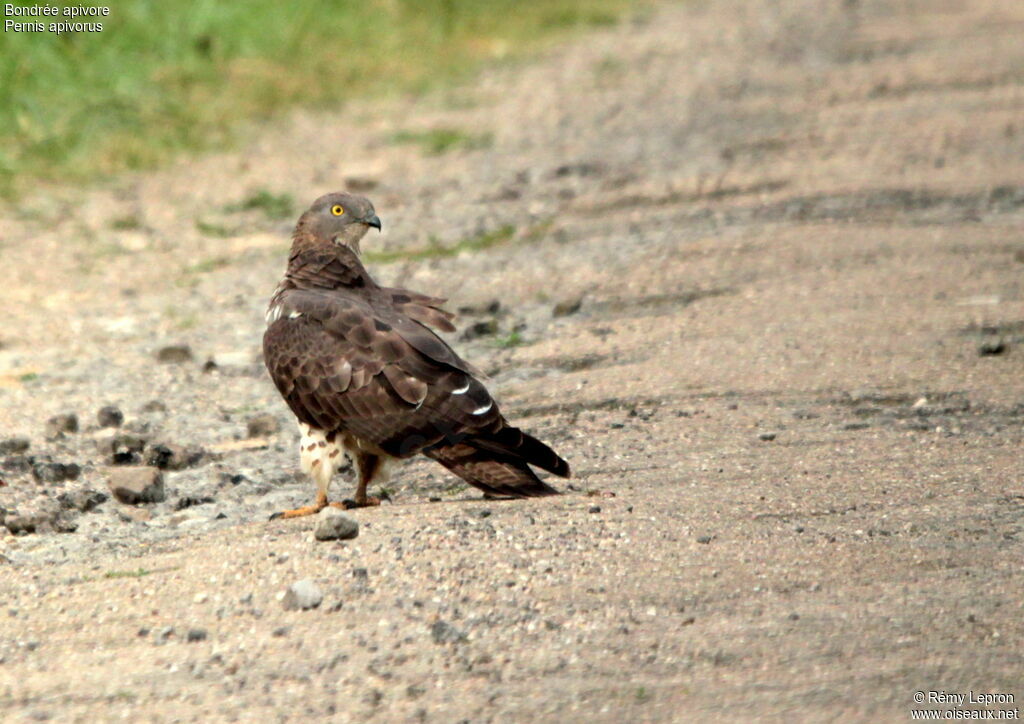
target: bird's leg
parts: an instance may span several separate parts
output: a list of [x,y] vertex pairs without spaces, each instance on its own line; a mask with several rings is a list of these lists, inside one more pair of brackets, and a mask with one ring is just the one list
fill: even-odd
[[381,470],[381,457],[361,451],[354,455],[354,462],[357,470],[358,478],[357,487],[354,499],[345,500],[338,506],[347,509],[361,507],[379,506],[381,502],[380,498],[368,496],[367,489],[374,476]]
[[326,491],[318,491],[317,497],[314,504],[284,511],[275,513],[270,516],[270,520],[294,518],[317,514],[328,505],[327,496]]
[[328,506],[328,490],[331,480],[343,457],[342,448],[334,434],[326,434],[300,423],[302,435],[300,443],[300,462],[302,470],[312,478],[317,486],[317,494],[314,504],[276,513],[270,516],[271,520],[280,518],[284,519],[315,515]]

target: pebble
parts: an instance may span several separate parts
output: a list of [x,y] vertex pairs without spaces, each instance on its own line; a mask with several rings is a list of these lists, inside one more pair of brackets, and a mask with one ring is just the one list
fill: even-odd
[[764,432],[759,434],[758,438],[762,441],[772,441],[776,439],[778,433],[772,432]]
[[696,539],[699,544],[710,544],[713,539],[713,536],[708,536],[704,535],[706,536],[701,536]]
[[495,335],[498,331],[498,324],[496,319],[489,319],[476,322],[466,327],[461,337],[462,340],[468,341],[482,337]]
[[81,473],[81,468],[78,464],[70,463],[41,462],[33,465],[32,470],[33,477],[40,483],[58,483],[77,479]]
[[208,635],[207,630],[200,628],[192,628],[188,630],[186,637],[187,642],[191,643],[203,641],[207,639]]
[[314,532],[314,538],[320,541],[353,539],[357,537],[359,532],[359,522],[342,511],[332,507],[327,507],[318,514]]
[[161,471],[154,467],[134,466],[132,467],[116,467],[107,469],[108,485],[115,498],[121,502],[131,504],[158,502],[162,502],[166,497],[163,478]]
[[29,449],[31,443],[28,438],[20,437],[12,437],[0,441],[0,455],[11,455],[23,453]]
[[98,423],[101,428],[114,427],[118,427],[124,422],[124,415],[118,407],[111,405],[100,408],[97,414],[97,419]]
[[981,356],[993,356],[1002,354],[1007,349],[1004,340],[998,338],[983,341],[978,347],[978,354]]
[[79,429],[79,425],[77,415],[73,413],[65,413],[50,417],[46,424],[46,435],[47,439],[54,439],[62,436],[66,433],[76,433]]
[[601,507],[597,505],[594,505],[589,507],[588,512],[592,514],[596,514],[601,512],[602,511]]
[[166,404],[160,400],[151,400],[143,405],[141,409],[142,413],[166,412],[167,408]]
[[552,316],[557,318],[572,315],[579,311],[582,305],[583,299],[582,295],[576,297],[560,301],[553,306],[552,311]]
[[185,344],[180,344],[176,345],[170,345],[160,348],[156,353],[156,358],[159,362],[166,363],[175,363],[177,364],[189,362],[193,359],[193,354],[191,348]]
[[262,438],[271,436],[277,434],[280,429],[280,422],[278,418],[271,414],[262,414],[250,418],[247,422],[247,434],[249,438]]
[[439,619],[432,624],[430,629],[432,638],[436,644],[458,643],[466,640],[466,635],[446,621]]
[[93,509],[109,499],[105,493],[89,488],[83,488],[77,490],[61,493],[58,497],[58,501],[64,508],[77,510],[81,512],[86,512]]
[[150,446],[145,452],[145,464],[164,470],[176,471],[199,465],[206,456],[205,450],[197,446],[185,446],[169,443],[158,443]]
[[287,590],[282,601],[283,609],[288,610],[308,610],[317,608],[323,600],[323,594],[319,587],[311,580],[305,579],[292,584]]

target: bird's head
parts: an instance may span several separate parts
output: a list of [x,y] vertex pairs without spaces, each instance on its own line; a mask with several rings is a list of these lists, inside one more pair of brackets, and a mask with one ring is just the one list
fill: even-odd
[[324,195],[317,199],[306,212],[301,215],[295,230],[295,237],[323,244],[335,244],[349,247],[358,255],[360,251],[359,242],[371,227],[381,230],[382,226],[371,202],[363,197],[341,192],[337,192]]

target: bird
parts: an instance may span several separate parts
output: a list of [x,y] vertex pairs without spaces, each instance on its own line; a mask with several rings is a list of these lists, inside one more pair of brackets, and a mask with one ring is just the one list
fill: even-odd
[[[267,326],[263,338],[264,360],[272,381],[297,419],[300,431],[300,467],[316,485],[315,503],[273,514],[271,518],[292,518],[315,514],[327,507],[352,508],[380,505],[381,498],[368,495],[369,485],[382,479],[393,461],[421,455],[429,457],[490,497],[518,498],[554,495],[559,492],[539,478],[534,467],[567,479],[572,474],[568,463],[543,442],[509,423],[481,380],[483,374],[454,351],[436,332],[455,332],[454,315],[443,308],[446,299],[377,284],[362,263],[360,243],[370,229],[382,230],[382,223],[369,199],[343,191],[320,196],[300,217],[294,229],[286,271],[271,298],[266,315]],[[357,476],[354,497],[337,502],[329,501],[329,486],[347,456]]]

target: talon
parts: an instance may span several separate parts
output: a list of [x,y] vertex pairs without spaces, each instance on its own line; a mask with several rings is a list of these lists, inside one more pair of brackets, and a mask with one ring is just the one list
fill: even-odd
[[283,512],[275,512],[269,516],[268,520],[275,520],[281,518],[284,516]]
[[392,498],[387,490],[382,490],[378,492],[377,499],[377,505],[381,504],[383,501],[392,502]]

